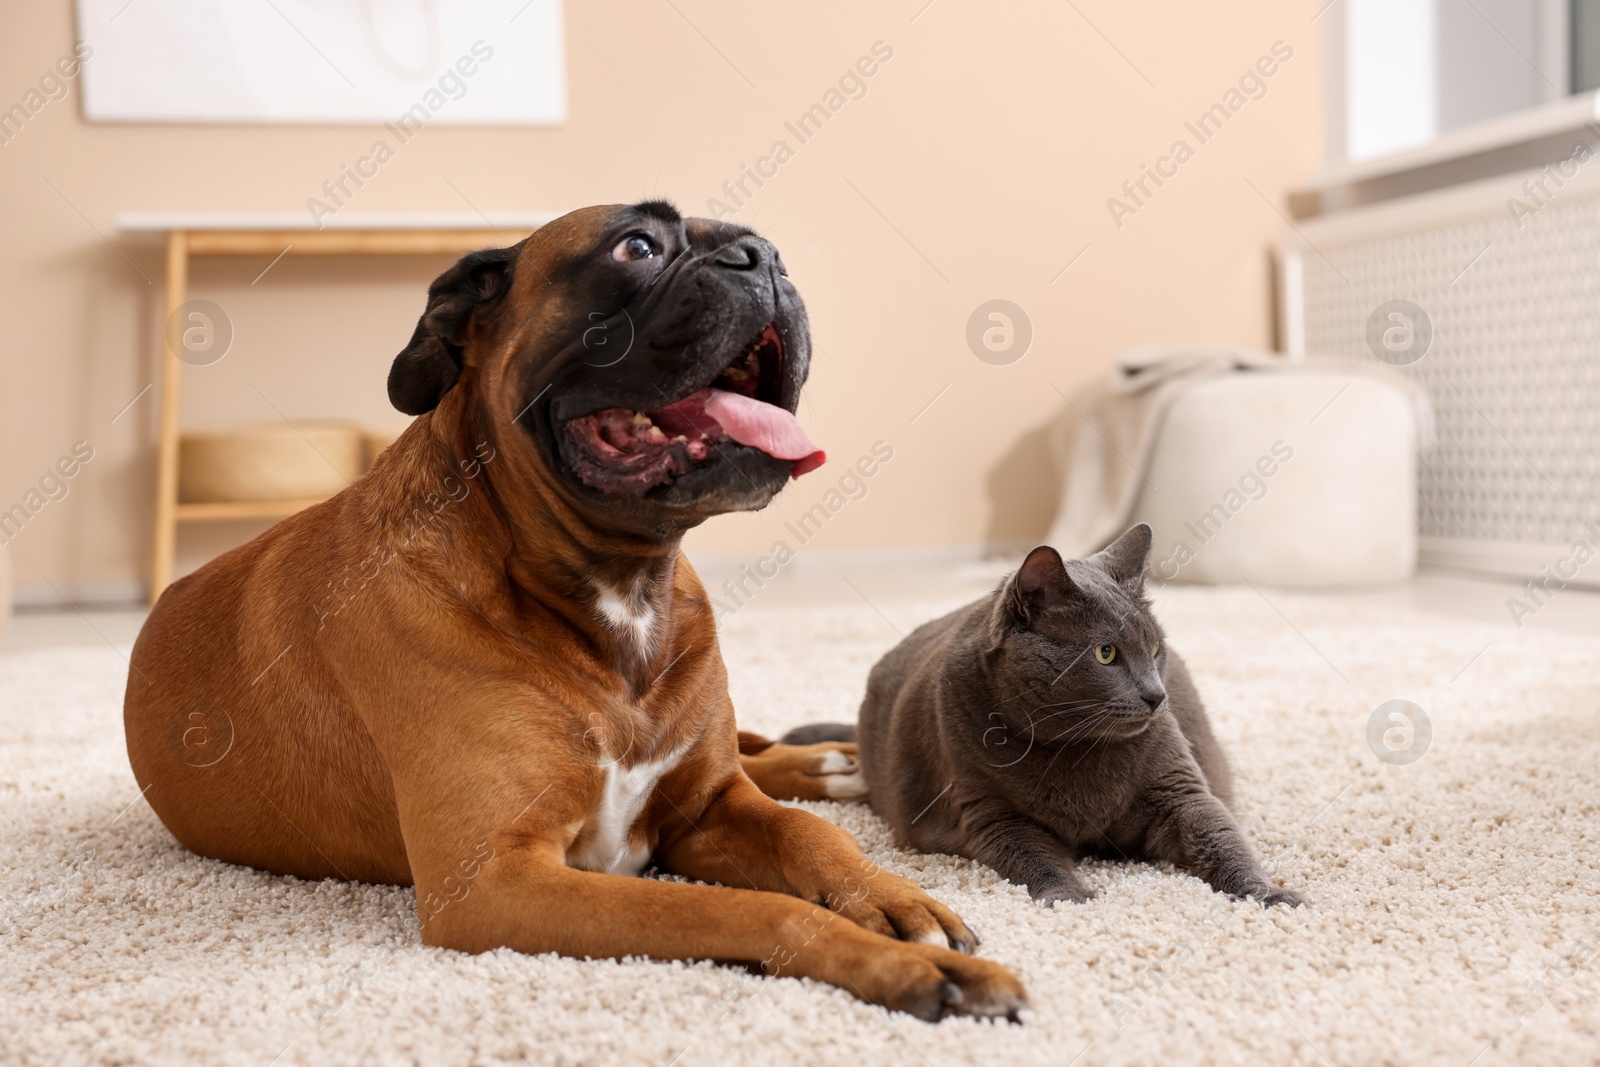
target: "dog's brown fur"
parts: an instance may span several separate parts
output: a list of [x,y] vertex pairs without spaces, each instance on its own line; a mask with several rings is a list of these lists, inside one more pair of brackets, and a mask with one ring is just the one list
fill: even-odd
[[[733,960],[840,985],[869,1001],[934,1019],[948,1013],[1011,1014],[1026,1001],[1020,983],[1001,967],[968,955],[975,938],[957,916],[905,879],[869,864],[846,831],[764,795],[741,768],[734,718],[708,596],[675,541],[619,532],[571,502],[517,420],[521,399],[510,354],[554,316],[548,282],[619,208],[569,214],[523,243],[502,314],[467,326],[461,380],[346,492],[298,514],[170,587],[154,609],[135,647],[125,703],[129,758],[149,802],[183,846],[204,855],[296,876],[414,884],[425,943],[475,952],[501,946],[579,956]],[[681,750],[681,759],[656,783],[626,838],[664,870],[720,885],[680,884],[585,870],[574,865],[604,830],[596,821],[612,762],[625,771]],[[593,610],[593,579],[643,583],[660,623],[653,643],[635,643]],[[820,749],[787,747],[749,757],[774,793],[815,796]]]

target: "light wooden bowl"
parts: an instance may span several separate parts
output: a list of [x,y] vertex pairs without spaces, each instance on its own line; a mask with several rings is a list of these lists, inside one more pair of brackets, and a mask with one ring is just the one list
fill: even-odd
[[364,434],[358,425],[335,422],[305,422],[293,426],[283,423],[184,433],[180,440],[179,475],[180,497],[184,502],[218,502],[323,499],[343,489],[365,471]]

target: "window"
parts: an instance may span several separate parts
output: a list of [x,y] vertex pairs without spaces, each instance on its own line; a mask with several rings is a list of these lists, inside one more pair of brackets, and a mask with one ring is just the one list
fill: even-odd
[[1600,87],[1600,0],[1338,0],[1327,12],[1328,60],[1332,66],[1329,103],[1330,155],[1354,162],[1426,143],[1442,133]]

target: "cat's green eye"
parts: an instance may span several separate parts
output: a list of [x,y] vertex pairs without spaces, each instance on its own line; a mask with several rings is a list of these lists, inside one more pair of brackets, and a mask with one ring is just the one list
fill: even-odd
[[1154,643],[1151,652],[1152,657],[1160,653],[1161,646],[1160,641],[1159,640]]
[[1109,665],[1115,660],[1117,653],[1116,646],[1111,644],[1104,644],[1095,648],[1095,657],[1098,662],[1103,665]]

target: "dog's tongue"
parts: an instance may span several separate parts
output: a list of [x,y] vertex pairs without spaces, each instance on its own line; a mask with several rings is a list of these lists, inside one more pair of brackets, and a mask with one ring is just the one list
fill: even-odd
[[797,478],[825,463],[825,453],[814,445],[794,415],[783,408],[741,394],[709,388],[704,412],[719,423],[727,435],[741,444],[758,449],[776,458],[792,461],[791,476]]

